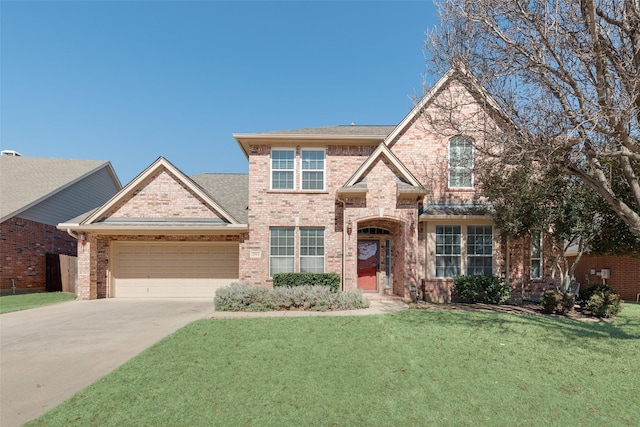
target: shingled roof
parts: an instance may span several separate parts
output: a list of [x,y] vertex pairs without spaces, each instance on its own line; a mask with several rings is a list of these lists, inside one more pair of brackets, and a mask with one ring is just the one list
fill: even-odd
[[345,136],[350,137],[380,137],[384,138],[394,130],[396,126],[380,125],[339,125],[333,126],[274,131],[250,134],[255,136],[264,135],[264,136],[275,135],[286,135],[293,136],[297,135],[337,137],[341,137]]
[[237,220],[242,223],[247,224],[248,220],[248,174],[220,173],[205,173],[192,176],[190,178],[217,202],[223,207]]
[[4,220],[18,214],[61,191],[101,168],[111,167],[108,161],[62,159],[54,158],[43,158],[20,156],[0,156],[0,218]]

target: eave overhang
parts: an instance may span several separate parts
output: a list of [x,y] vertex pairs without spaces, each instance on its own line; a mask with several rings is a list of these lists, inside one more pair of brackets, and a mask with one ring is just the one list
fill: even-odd
[[226,224],[222,225],[218,224],[213,225],[203,224],[186,225],[182,224],[150,224],[146,225],[136,224],[115,224],[97,223],[91,224],[61,223],[56,227],[60,230],[77,233],[81,232],[90,234],[111,235],[121,234],[128,235],[235,235],[245,233],[249,231],[249,224]]
[[362,186],[360,187],[342,187],[337,190],[337,197],[351,197],[353,198],[358,197],[365,197],[368,191],[367,186]]
[[249,158],[249,145],[280,145],[284,146],[299,143],[309,146],[344,145],[354,144],[355,145],[367,145],[376,146],[386,139],[387,134],[381,135],[328,135],[298,134],[282,134],[271,133],[267,134],[234,134],[232,135],[237,142],[247,159]]

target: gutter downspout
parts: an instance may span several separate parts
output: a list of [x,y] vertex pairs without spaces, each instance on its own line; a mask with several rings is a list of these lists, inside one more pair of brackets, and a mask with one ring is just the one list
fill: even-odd
[[345,251],[346,245],[345,237],[346,225],[346,202],[342,199],[341,199],[339,195],[336,195],[337,200],[342,203],[343,209],[343,215],[342,222],[343,220],[342,241],[342,260],[341,271],[342,291],[345,291],[345,273],[346,255]]
[[78,240],[78,236],[77,232],[75,232],[69,228],[67,228],[66,231],[71,237],[77,240]]

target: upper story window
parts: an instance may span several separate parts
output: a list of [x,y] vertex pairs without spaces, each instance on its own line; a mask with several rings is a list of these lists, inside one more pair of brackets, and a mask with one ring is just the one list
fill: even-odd
[[450,188],[469,188],[473,187],[473,159],[474,155],[473,144],[469,138],[461,137],[453,137],[449,143],[449,180],[448,184]]
[[[271,190],[325,190],[325,150],[321,149],[302,149],[299,154],[299,158],[297,158],[295,149],[272,149],[271,154]],[[301,184],[296,184],[298,179]]]
[[325,154],[324,150],[307,150],[303,149],[301,152],[301,181],[303,190],[324,190],[324,185]]
[[291,149],[275,149],[271,151],[271,188],[277,190],[294,190],[294,178],[295,150]]

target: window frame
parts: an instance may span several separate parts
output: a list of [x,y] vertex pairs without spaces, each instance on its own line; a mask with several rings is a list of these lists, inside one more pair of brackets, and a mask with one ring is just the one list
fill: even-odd
[[[325,273],[325,227],[299,227],[299,272],[304,273]],[[313,268],[307,266],[303,266],[303,260],[321,260],[321,269]],[[312,255],[303,253],[312,249],[315,251],[321,251],[322,255],[314,254]],[[305,236],[306,232],[321,232],[321,236],[317,235],[314,236],[310,235]],[[312,239],[314,239],[316,243],[315,245],[307,244]],[[317,242],[321,237],[322,241],[322,246],[318,245]],[[302,243],[306,237],[308,241],[306,245]]]
[[[269,227],[269,277],[273,277],[274,274],[281,273],[295,272],[295,259],[296,255],[295,240],[295,227]],[[273,231],[287,231],[291,232],[291,236],[277,236],[280,238],[291,239],[291,245],[277,246],[273,245]],[[283,259],[291,259],[291,271],[283,271],[279,270],[274,273],[274,268],[273,263],[274,259],[282,260]],[[291,254],[279,255],[274,255],[274,248],[282,248],[286,249],[291,248]]]
[[[453,189],[467,189],[474,188],[474,164],[475,150],[473,144],[473,139],[463,136],[457,136],[449,139],[448,156],[448,175],[447,180],[448,188]],[[468,164],[462,165],[453,165],[454,158],[452,155],[452,146],[460,142],[469,144],[471,150]],[[452,185],[452,177],[454,173],[458,173],[458,177],[463,176],[460,171],[466,175],[467,170],[469,175],[469,185]]]
[[[435,225],[434,240],[435,245],[434,252],[434,277],[440,279],[454,279],[462,273],[463,241],[462,226],[458,224],[452,224],[448,225]],[[458,260],[458,265],[456,266],[457,274],[452,276],[451,275],[447,275],[452,266],[444,265],[442,275],[438,274],[438,258],[449,257],[451,258],[456,257]],[[448,244],[446,241],[447,236],[453,237],[457,236],[458,240],[457,244],[458,252],[457,254],[453,253],[438,253],[439,247],[443,248],[443,249],[449,246],[453,249],[454,242]],[[441,235],[444,240],[443,244],[438,242],[439,228],[443,229],[445,233]],[[459,232],[457,234],[453,233],[446,233],[447,229],[453,229],[457,228]]]
[[[299,159],[300,169],[299,173],[300,177],[300,191],[324,191],[326,187],[326,150],[323,148],[301,148],[300,151],[300,161]],[[304,164],[305,161],[304,156],[305,152],[322,152],[322,169],[305,169]],[[320,172],[322,175],[321,188],[304,188],[305,183],[305,179],[304,177],[305,173],[316,173]],[[313,182],[318,182],[314,180]]]
[[[541,230],[532,230],[530,238],[531,238],[530,249],[530,278],[534,280],[538,280],[543,278],[543,235]],[[534,277],[534,266],[533,268],[534,261],[538,261],[538,275]],[[537,242],[538,247],[537,248],[538,252],[538,256],[534,258],[534,242]]]
[[[284,148],[272,147],[271,150],[269,159],[270,175],[270,189],[274,191],[295,191],[296,187],[296,148]],[[288,152],[293,153],[292,164],[291,169],[274,168],[274,152]],[[274,188],[274,172],[290,172],[292,177],[292,184],[291,188]]]
[[[477,273],[471,273],[472,268],[477,270],[479,268],[483,270],[482,275],[493,276],[494,263],[493,256],[493,226],[489,225],[480,225],[470,224],[466,226],[466,236],[464,237],[466,241],[466,275],[480,275]],[[486,262],[480,267],[472,265],[471,259],[481,259],[485,261],[490,260],[489,271],[489,275],[485,270],[487,267]],[[477,253],[478,245],[476,237],[483,237],[482,248],[482,253]],[[483,240],[489,237],[490,241],[490,254],[488,255],[484,252],[488,244]],[[472,227],[474,229],[482,228],[483,233],[479,234],[474,232],[472,235],[471,231]],[[475,248],[474,253],[470,253],[472,248]],[[488,227],[489,233],[484,233]],[[473,242],[470,236],[474,237]]]

